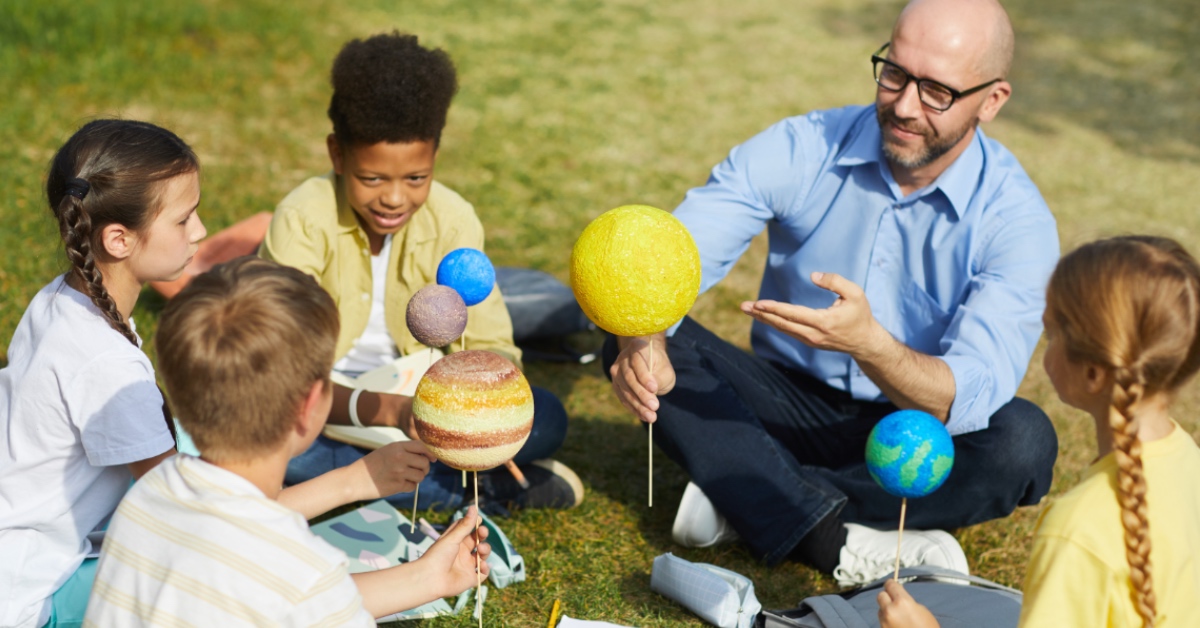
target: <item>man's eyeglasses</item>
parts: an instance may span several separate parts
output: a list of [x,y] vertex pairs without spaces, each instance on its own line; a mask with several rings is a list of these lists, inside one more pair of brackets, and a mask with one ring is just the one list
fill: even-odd
[[914,76],[897,64],[880,56],[890,45],[888,41],[871,58],[874,68],[874,76],[878,85],[888,91],[898,92],[906,88],[910,81],[916,82],[920,100],[925,106],[938,111],[947,111],[957,99],[973,94],[1004,79],[997,78],[972,88],[960,91],[935,81]]

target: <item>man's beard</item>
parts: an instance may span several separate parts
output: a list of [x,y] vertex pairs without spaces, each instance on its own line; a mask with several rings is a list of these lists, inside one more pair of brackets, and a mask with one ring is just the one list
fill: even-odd
[[[882,150],[889,161],[910,170],[918,169],[928,165],[944,155],[956,146],[979,122],[978,117],[974,117],[944,138],[940,137],[934,129],[927,127],[914,129],[898,120],[891,108],[886,110],[876,105],[877,118],[882,134]],[[924,146],[912,154],[902,154],[894,146],[889,143],[884,128],[888,122],[911,132],[919,133],[925,140]]]

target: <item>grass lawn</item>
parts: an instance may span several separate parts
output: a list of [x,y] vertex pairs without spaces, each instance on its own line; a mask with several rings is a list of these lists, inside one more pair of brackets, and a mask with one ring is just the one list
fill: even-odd
[[[531,266],[566,279],[570,247],[586,223],[606,209],[633,201],[671,209],[735,145],[782,117],[874,98],[868,56],[886,39],[901,2],[866,0],[640,2],[631,0],[358,2],[183,0],[177,3],[0,0],[0,221],[0,343],[7,344],[30,297],[66,265],[41,184],[52,152],[83,122],[101,115],[144,119],[172,128],[196,148],[204,165],[202,214],[210,233],[273,205],[304,178],[329,169],[324,147],[329,63],[344,40],[398,27],[448,51],[459,67],[461,86],[442,142],[437,177],[474,203],[488,232],[488,251],[496,264]],[[1200,219],[1193,187],[1200,178],[1200,77],[1188,61],[1200,33],[1200,5],[1191,0],[1142,3],[1112,0],[1008,1],[1018,36],[1013,99],[985,131],[1011,148],[1039,186],[1058,220],[1064,250],[1096,237],[1134,231],[1170,235],[1200,253]],[[739,545],[689,551],[671,544],[669,529],[686,477],[663,455],[655,456],[655,507],[647,508],[645,432],[616,403],[598,366],[529,364],[528,377],[563,397],[573,421],[561,458],[583,476],[589,493],[583,507],[569,512],[526,512],[501,522],[529,565],[529,581],[492,594],[486,612],[488,626],[543,626],[555,598],[571,616],[638,626],[703,625],[697,618],[648,590],[651,560],[665,551],[749,575],[766,607],[790,607],[808,594],[834,590],[833,580],[796,564],[764,569]],[[975,573],[1019,587],[1037,510],[1029,507],[1007,519],[957,531]],[[1072,486],[1095,452],[1090,420],[1057,401],[1037,354],[1020,393],[1046,408],[1059,430],[1060,451],[1054,495]],[[735,304],[755,294],[765,248],[760,237],[729,278],[698,300],[693,316],[744,347],[750,326]],[[1184,392],[1174,414],[1196,436],[1200,398],[1195,384]],[[144,338],[151,337],[163,302],[147,292],[134,315]],[[468,617],[423,621],[428,626],[474,626]]]

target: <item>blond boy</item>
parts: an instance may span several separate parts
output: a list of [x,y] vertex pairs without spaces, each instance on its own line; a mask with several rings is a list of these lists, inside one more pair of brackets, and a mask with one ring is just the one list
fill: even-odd
[[[305,273],[259,259],[241,257],[197,278],[165,309],[156,338],[160,370],[180,421],[203,453],[199,458],[181,454],[165,461],[133,486],[116,512],[105,541],[87,615],[88,623],[102,626],[167,625],[376,625],[373,619],[463,591],[476,584],[476,541],[471,532],[479,520],[473,512],[452,528],[419,560],[377,572],[349,575],[346,555],[312,534],[303,515],[277,503],[289,458],[309,447],[327,418],[332,394],[329,376],[338,329],[337,310],[331,298]],[[428,453],[417,444],[411,448],[409,483],[419,482]],[[491,548],[481,542],[477,552],[485,559]]]

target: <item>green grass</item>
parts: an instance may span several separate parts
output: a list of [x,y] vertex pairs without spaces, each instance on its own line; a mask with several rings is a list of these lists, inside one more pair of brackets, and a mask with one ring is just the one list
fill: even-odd
[[[566,279],[570,246],[590,219],[615,205],[636,202],[671,208],[735,145],[784,116],[872,99],[868,55],[886,39],[900,2],[819,0],[782,5],[768,0],[667,2],[609,1],[397,2],[365,0],[356,3],[187,0],[169,5],[141,0],[121,3],[0,0],[0,164],[0,342],[6,343],[32,295],[65,265],[41,185],[52,152],[84,121],[104,114],[146,119],[170,127],[197,148],[204,166],[202,215],[211,232],[273,205],[303,178],[326,170],[328,66],[344,40],[398,27],[449,51],[459,67],[461,86],[444,137],[436,176],[474,203],[488,231],[488,251],[497,264],[532,266]],[[986,131],[1012,149],[1040,187],[1058,220],[1064,249],[1103,235],[1140,231],[1173,236],[1199,251],[1200,222],[1193,189],[1200,176],[1200,81],[1189,54],[1200,35],[1200,6],[1191,0],[1162,0],[1154,3],[1014,0],[1007,3],[1018,33],[1013,99]],[[651,560],[663,551],[727,567],[751,577],[767,607],[789,607],[808,594],[833,590],[833,581],[797,564],[764,569],[738,545],[690,551],[671,545],[668,530],[686,478],[664,455],[656,457],[655,508],[646,508],[645,432],[616,404],[598,367],[530,364],[529,378],[563,397],[573,420],[561,459],[579,471],[590,491],[584,506],[571,512],[523,512],[503,524],[529,564],[529,581],[492,594],[486,613],[488,626],[541,626],[555,598],[573,616],[639,626],[702,625],[683,609],[648,591]],[[1024,509],[1012,517],[958,532],[975,573],[1019,587],[1037,509]],[[1058,402],[1041,368],[1039,352],[1020,392],[1048,409],[1060,432],[1060,455],[1053,494],[1072,486],[1095,452],[1089,420]],[[728,279],[697,302],[695,317],[744,347],[750,326],[734,305],[755,293],[765,248],[760,238]],[[1196,435],[1200,398],[1194,385],[1183,393],[1174,413]],[[135,314],[144,336],[152,333],[162,301],[146,294]],[[468,617],[423,622],[430,626],[473,626]]]

